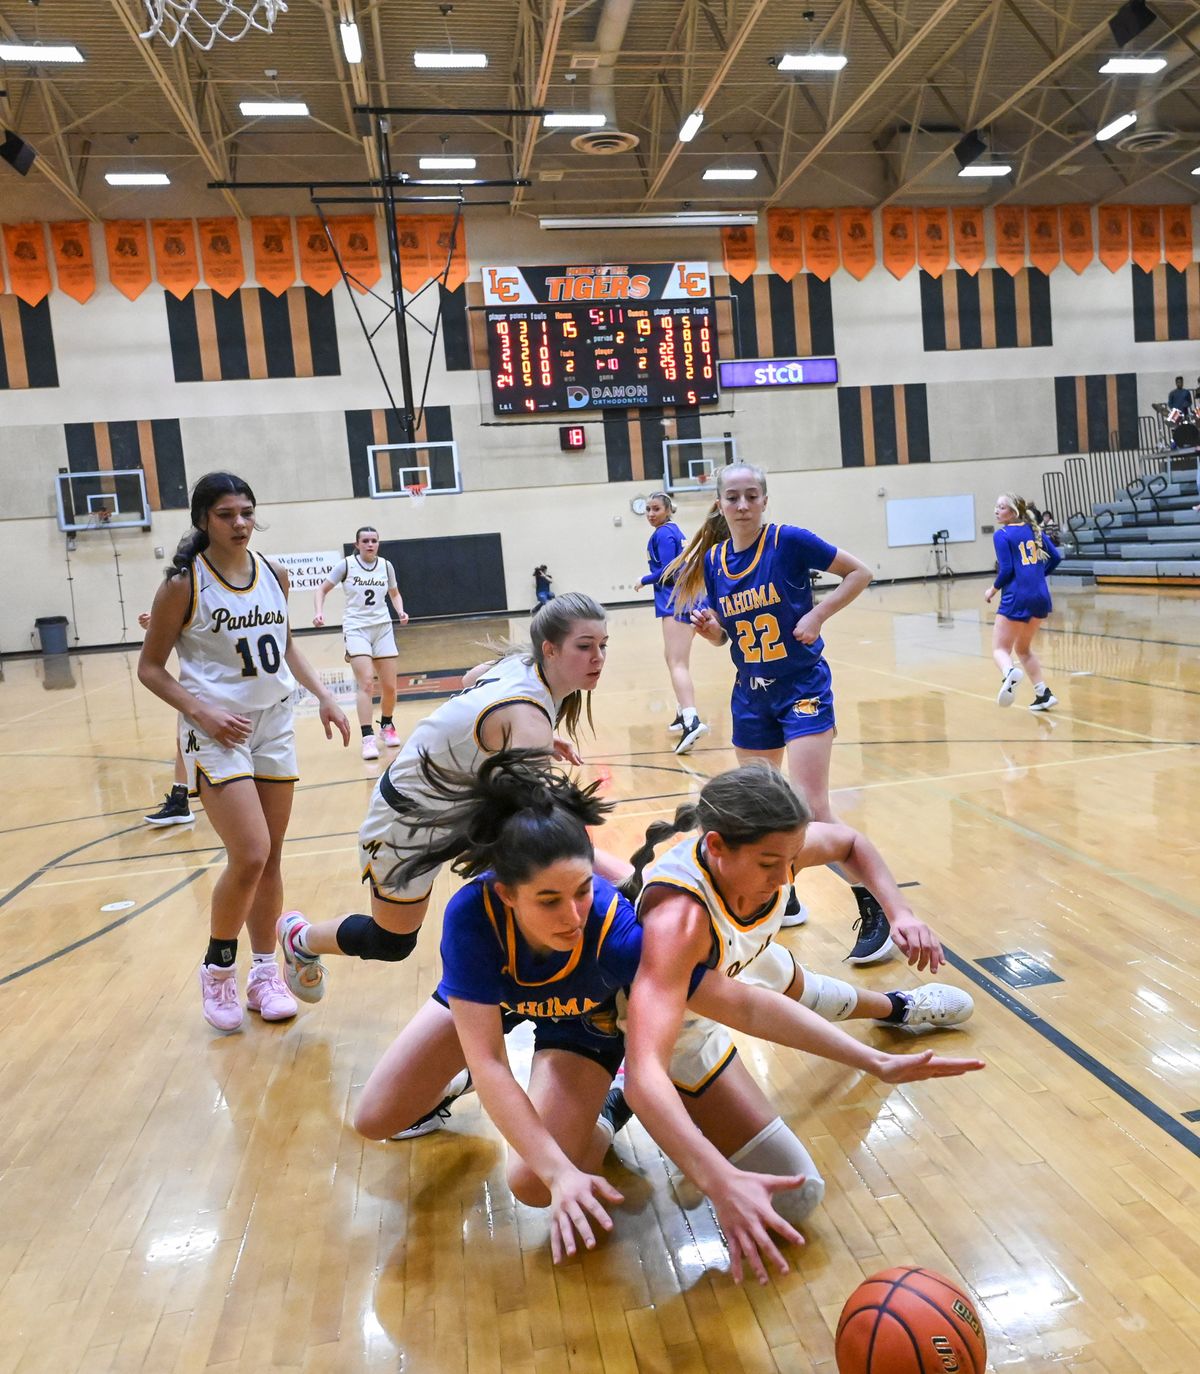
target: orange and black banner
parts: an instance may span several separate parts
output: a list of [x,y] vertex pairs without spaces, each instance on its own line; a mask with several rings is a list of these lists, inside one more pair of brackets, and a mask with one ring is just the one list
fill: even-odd
[[1137,448],[1139,441],[1137,378],[1135,373],[1113,375],[1061,376],[1055,378],[1055,397],[1059,454],[1074,454],[1118,448]]
[[242,288],[227,298],[210,290],[198,289],[181,300],[165,295],[175,380],[179,382],[334,376],[341,373],[332,299],[305,287],[292,287],[279,297],[262,288]]
[[923,272],[920,276],[922,323],[925,352],[1051,346],[1053,342],[1049,278],[1035,268],[1023,268],[1014,276],[1002,269],[981,269],[976,276],[962,270],[949,270],[938,280]]
[[406,442],[425,443],[448,442],[453,440],[451,408],[447,406],[426,406],[418,417],[418,424],[411,440],[406,440],[401,424],[400,412],[388,409],[345,411],[345,418],[349,460],[354,497],[369,497],[371,493],[369,470],[372,458],[376,457],[376,489],[382,491],[400,490],[403,486],[403,470],[419,463],[429,467],[432,488],[453,488],[455,479],[453,461],[449,452],[434,450],[422,455],[400,452],[377,457],[368,451],[372,446],[401,444]]
[[[152,420],[84,423],[69,423],[64,426],[69,468],[72,473],[108,472],[141,468],[144,475],[150,510],[188,509],[189,501],[180,424],[178,419]],[[135,477],[111,479],[122,509],[133,509],[141,503]],[[128,499],[122,499],[121,486],[128,484]]]
[[651,413],[638,410],[605,410],[602,415],[608,482],[631,481],[661,483],[664,475],[663,454],[664,424],[673,418],[674,434],[667,437],[700,439],[700,418],[694,413],[682,413],[672,408],[665,408],[660,412]]
[[438,284],[441,307],[441,331],[446,371],[486,370],[490,367],[484,318],[480,308],[483,304],[483,290],[481,281],[471,279],[452,291]]
[[1200,340],[1200,263],[1194,262],[1182,271],[1168,264],[1160,264],[1147,273],[1135,265],[1131,267],[1133,300],[1134,334],[1135,342]]
[[48,298],[31,307],[18,297],[11,295],[0,295],[0,390],[13,390],[59,386]]
[[925,384],[861,387],[838,387],[837,392],[841,441],[841,462],[843,467],[898,465],[931,462],[926,388]]
[[[788,282],[773,273],[755,275],[742,284],[720,276],[714,278],[714,294],[718,299],[719,354],[725,358],[757,358],[822,356],[835,354],[834,331],[830,284],[811,273],[802,273]],[[723,328],[723,308],[729,305],[718,298],[727,294],[732,297],[731,338],[727,339]]]

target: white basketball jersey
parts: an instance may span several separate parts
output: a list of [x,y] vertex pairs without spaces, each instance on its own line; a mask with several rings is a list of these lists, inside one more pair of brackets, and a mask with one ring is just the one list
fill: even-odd
[[390,561],[379,556],[372,565],[363,564],[356,554],[352,554],[333,571],[340,572],[344,565],[345,571],[341,579],[345,594],[345,609],[343,619],[343,629],[355,629],[386,623],[390,620],[387,601],[389,589],[397,585]]
[[771,903],[748,918],[739,918],[728,908],[709,871],[702,852],[703,837],[688,837],[663,854],[646,873],[644,892],[655,886],[683,890],[696,899],[706,910],[713,933],[713,952],[708,965],[734,977],[750,966],[772,942],[779,930],[786,906],[787,888],[782,888]]
[[538,667],[519,654],[511,654],[485,670],[474,686],[455,695],[417,724],[388,770],[388,778],[399,793],[431,805],[440,805],[424,786],[420,768],[421,754],[428,754],[435,764],[475,774],[488,753],[480,741],[480,730],[486,718],[497,710],[516,703],[529,703],[545,713],[551,729],[556,721],[560,703],[554,699]]
[[200,554],[192,566],[192,602],[176,646],[182,686],[206,703],[234,711],[262,710],[287,698],[297,685],[284,659],[288,635],[287,600],[275,575],[262,557],[253,553],[254,573],[249,585],[239,588],[225,581]]

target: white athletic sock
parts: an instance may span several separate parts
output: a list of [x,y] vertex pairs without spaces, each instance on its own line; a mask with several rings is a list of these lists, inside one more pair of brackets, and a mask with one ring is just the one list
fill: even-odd
[[679,709],[685,724],[690,724],[699,720],[698,712],[695,707],[680,707]]
[[1047,690],[1044,682],[1039,681],[1033,684],[1034,685],[1034,689],[1037,694],[1041,694]]
[[269,963],[274,963],[276,957],[273,950],[266,953],[260,953],[254,952],[252,955],[252,962],[255,967]]

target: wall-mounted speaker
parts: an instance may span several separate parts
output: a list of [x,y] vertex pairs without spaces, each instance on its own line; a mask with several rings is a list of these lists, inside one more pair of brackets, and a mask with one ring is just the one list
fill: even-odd
[[35,161],[36,153],[34,148],[13,131],[5,129],[3,141],[0,145],[0,159],[9,164],[21,175],[26,175]]

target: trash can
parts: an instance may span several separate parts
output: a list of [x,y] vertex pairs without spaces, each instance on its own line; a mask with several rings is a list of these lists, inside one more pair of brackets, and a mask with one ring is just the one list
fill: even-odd
[[42,654],[64,654],[68,653],[67,633],[68,617],[61,615],[35,618],[35,628],[39,636]]

